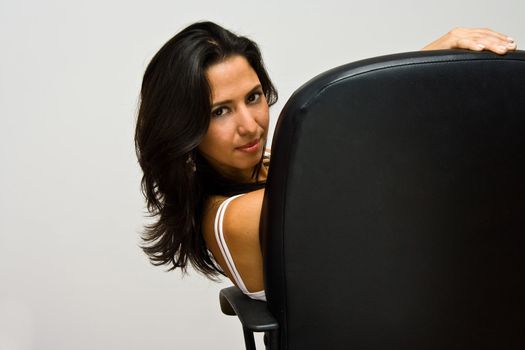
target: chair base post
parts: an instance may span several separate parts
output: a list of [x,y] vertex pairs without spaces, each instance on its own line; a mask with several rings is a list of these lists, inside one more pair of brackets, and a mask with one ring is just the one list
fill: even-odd
[[249,330],[245,327],[243,327],[243,331],[245,343],[246,350],[256,350],[255,342],[254,339],[253,332]]

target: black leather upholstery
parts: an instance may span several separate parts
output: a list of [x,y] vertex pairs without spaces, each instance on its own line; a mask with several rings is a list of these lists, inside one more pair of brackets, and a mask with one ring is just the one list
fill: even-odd
[[500,55],[459,51],[435,51],[391,55],[349,64],[324,73],[307,83],[292,96],[281,114],[273,140],[271,165],[261,223],[266,289],[269,308],[279,323],[281,349],[525,349],[525,76],[525,52]]

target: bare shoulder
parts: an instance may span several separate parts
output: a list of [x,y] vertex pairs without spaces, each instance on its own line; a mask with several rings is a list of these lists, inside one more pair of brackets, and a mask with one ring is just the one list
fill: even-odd
[[[246,193],[231,200],[224,212],[224,218],[222,224],[222,230],[225,241],[237,268],[247,288],[251,291],[258,291],[263,289],[262,274],[262,258],[259,240],[259,224],[262,205],[264,194],[264,189]],[[232,276],[224,257],[221,252],[214,234],[214,224],[219,206],[228,198],[223,197],[211,198],[206,208],[203,223],[203,233],[208,249],[210,249],[216,260],[233,282]]]
[[[236,230],[238,224],[248,224],[252,221],[256,221],[258,223],[261,211],[264,194],[264,189],[249,192],[235,198],[228,205],[224,219],[224,228],[230,230]],[[216,214],[219,207],[228,197],[217,196],[209,200],[205,206],[204,215],[204,222],[212,222]],[[256,220],[251,220],[252,216],[256,214]]]
[[259,235],[259,225],[263,199],[264,197],[264,189],[247,193],[232,200],[225,214],[223,226],[225,237],[238,270],[245,284],[249,291],[259,291],[264,289],[262,267],[262,256]]
[[237,238],[241,238],[250,231],[255,230],[258,236],[259,223],[264,195],[264,189],[250,192],[237,197],[231,201],[225,213],[223,228],[230,235],[241,236]]

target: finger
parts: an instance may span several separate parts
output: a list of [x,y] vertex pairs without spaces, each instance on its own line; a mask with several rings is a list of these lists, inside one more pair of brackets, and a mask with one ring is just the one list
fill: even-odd
[[502,33],[500,33],[488,28],[477,28],[479,29],[475,29],[475,31],[484,35],[494,36],[495,37],[503,41],[509,42],[513,42],[515,40],[510,37],[509,36]]
[[468,39],[475,40],[482,44],[494,47],[498,45],[505,46],[510,50],[514,50],[517,46],[513,38],[506,35],[487,28],[476,28],[472,29],[468,28],[456,28],[451,31],[451,35],[457,39]]
[[478,29],[456,28],[453,32],[457,39],[457,47],[479,51],[480,48],[500,54],[504,54],[510,51],[516,50],[517,45],[513,39],[503,34],[494,31],[490,29]]
[[497,32],[490,29],[479,29],[479,33],[483,35],[499,39],[501,42],[500,44],[508,47],[514,50],[516,46],[517,46],[515,40],[511,37],[502,33]]
[[494,31],[489,29],[479,29],[477,32],[477,41],[482,44],[487,46],[488,50],[493,51],[499,53],[510,51],[515,51],[517,48],[517,44],[513,38],[509,36]]
[[510,49],[515,49],[515,45],[511,46],[506,45],[500,40],[496,40],[485,37],[480,39],[463,38],[458,40],[457,44],[459,48],[467,49],[477,51],[487,50],[502,55],[507,53]]
[[471,39],[467,38],[462,38],[457,41],[457,48],[466,49],[476,51],[483,51],[486,47],[486,45],[481,43],[476,40]]
[[499,54],[504,54],[508,52],[509,51],[514,50],[516,49],[516,45],[513,41],[512,43],[504,40],[496,39],[493,37],[484,37],[486,38],[482,38],[477,41],[479,44],[484,45],[486,50],[492,51]]

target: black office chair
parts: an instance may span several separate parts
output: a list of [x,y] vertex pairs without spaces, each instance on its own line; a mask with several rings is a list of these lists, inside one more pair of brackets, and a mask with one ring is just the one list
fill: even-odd
[[266,331],[268,349],[418,349],[525,349],[525,51],[501,55],[460,51],[435,51],[406,53],[369,59],[333,69],[311,80],[292,96],[280,116],[273,141],[271,164],[261,223],[267,303],[250,300],[234,288],[221,291],[221,305],[225,313],[238,315],[244,326],[248,349],[253,346],[250,331]]

